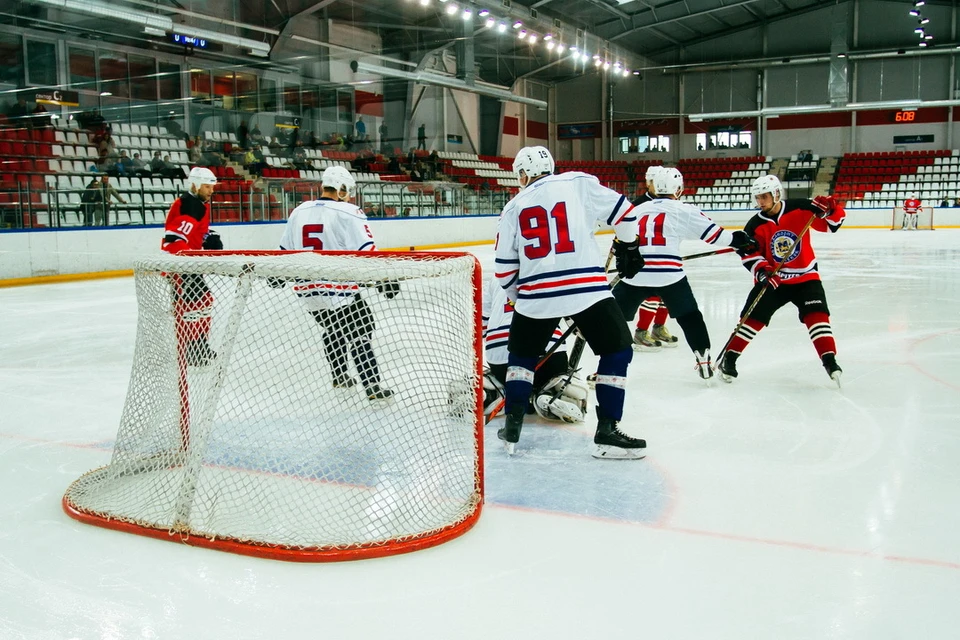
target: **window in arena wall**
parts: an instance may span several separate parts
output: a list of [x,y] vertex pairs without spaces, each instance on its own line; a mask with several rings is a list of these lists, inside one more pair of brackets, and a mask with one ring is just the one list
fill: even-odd
[[216,70],[213,74],[213,102],[214,106],[228,110],[233,110],[235,107],[235,96],[234,71]]
[[283,110],[288,113],[297,116],[301,116],[300,103],[300,89],[299,84],[284,82],[283,97]]
[[156,61],[152,58],[134,55],[129,55],[129,68],[131,92],[131,97],[136,100],[147,101],[156,101],[158,95],[157,88]]
[[[183,111],[182,92],[182,71],[180,65],[159,61],[159,68],[158,85],[161,109],[161,115],[169,115],[182,116]],[[170,111],[175,112],[170,115]]]
[[100,90],[115,98],[130,98],[127,63],[127,55],[121,52],[107,51],[101,50],[99,54],[99,72],[101,83]]
[[258,111],[257,83],[257,77],[251,73],[235,72],[236,94],[236,109],[243,111]]
[[93,91],[97,90],[97,67],[95,50],[75,47],[70,46],[68,50],[69,84],[71,89],[82,91],[86,90]]
[[[0,88],[16,88],[21,86],[23,81],[23,61],[22,42],[20,36],[0,32],[0,59],[3,63],[0,67]],[[9,102],[9,100],[0,100],[0,104],[4,102]]]
[[729,131],[714,131],[709,134],[702,133],[696,134],[697,150],[725,149],[742,148],[747,149],[752,147],[752,132],[748,131],[739,131],[731,130]]
[[190,70],[190,95],[194,100],[208,104],[211,97],[211,87],[210,72],[205,69],[194,68]]
[[260,110],[268,112],[273,112],[277,111],[277,83],[274,79],[261,78],[259,95],[260,99]]
[[55,43],[36,40],[26,40],[27,62],[27,85],[54,86],[58,85],[57,70],[57,48]]
[[337,122],[337,93],[335,89],[327,88],[320,89],[320,120],[333,123]]
[[338,115],[338,121],[342,123],[344,122],[352,124],[354,120],[353,115],[353,93],[349,91],[338,90],[337,93]]
[[302,116],[304,119],[315,120],[320,118],[319,87],[315,86],[303,85],[301,92],[301,100]]

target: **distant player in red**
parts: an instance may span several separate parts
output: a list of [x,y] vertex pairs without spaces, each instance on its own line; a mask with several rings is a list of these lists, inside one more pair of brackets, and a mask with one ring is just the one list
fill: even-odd
[[[783,188],[778,178],[767,175],[756,179],[751,188],[751,193],[761,211],[749,220],[744,231],[755,240],[757,247],[739,251],[743,264],[755,278],[755,285],[748,295],[741,318],[759,294],[763,293],[753,310],[731,340],[718,367],[720,379],[731,383],[737,376],[736,362],[749,343],[770,321],[774,313],[789,302],[798,308],[800,320],[807,326],[809,335],[827,373],[839,385],[841,370],[836,361],[836,346],[832,331],[825,293],[819,276],[817,260],[808,233],[796,244],[797,238],[811,217],[816,216],[811,229],[822,232],[837,232],[845,219],[845,210],[830,197],[819,196],[813,200],[803,199],[783,200]],[[780,262],[785,262],[775,276],[774,271]]]
[[[213,173],[207,168],[197,167],[192,169],[188,178],[189,191],[185,193],[173,203],[167,215],[161,249],[174,255],[187,250],[221,250],[223,245],[219,235],[209,229],[210,217],[210,202],[217,180]],[[174,310],[177,321],[176,327],[178,344],[185,345],[186,364],[194,366],[205,366],[217,356],[209,346],[208,338],[214,298],[201,275],[192,274],[171,276],[174,292]]]
[[920,213],[923,209],[921,201],[917,199],[915,194],[912,194],[904,201],[903,206],[904,214],[902,222],[902,229],[909,230],[917,230],[919,212]]

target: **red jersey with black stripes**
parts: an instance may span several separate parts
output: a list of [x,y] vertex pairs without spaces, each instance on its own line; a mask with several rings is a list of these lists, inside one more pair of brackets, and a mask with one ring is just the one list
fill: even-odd
[[636,207],[633,213],[638,218],[640,251],[646,263],[637,275],[623,281],[634,286],[666,286],[679,281],[685,276],[680,251],[681,240],[699,240],[718,247],[729,246],[733,239],[732,233],[716,223],[695,206],[672,199],[667,198],[649,200]]
[[209,230],[210,218],[210,203],[202,200],[192,193],[187,192],[174,201],[167,215],[165,226],[165,231],[161,246],[162,250],[171,253],[176,254],[186,250],[201,250],[205,238]]
[[603,266],[605,262],[594,236],[599,223],[612,226],[621,242],[632,242],[637,236],[637,221],[633,206],[626,197],[601,185],[596,177],[582,172],[568,172],[538,178],[505,205],[499,221],[496,251],[496,277],[519,313],[532,318],[548,318],[569,317],[611,296]]
[[[759,249],[749,253],[741,253],[742,263],[755,278],[759,268],[772,269],[784,262],[778,274],[784,284],[795,284],[819,279],[817,259],[808,232],[797,245],[796,240],[803,228],[819,210],[809,199],[790,199],[781,201],[780,211],[777,215],[759,213],[752,217],[744,228],[745,232],[756,240]],[[822,232],[837,232],[845,219],[845,210],[838,204],[827,218],[815,218],[810,229]]]

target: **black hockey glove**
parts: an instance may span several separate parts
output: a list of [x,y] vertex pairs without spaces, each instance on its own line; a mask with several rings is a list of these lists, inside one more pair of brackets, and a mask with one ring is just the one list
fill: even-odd
[[399,293],[400,289],[399,283],[394,281],[382,281],[377,284],[377,290],[387,298],[392,299]]
[[280,289],[284,288],[286,281],[284,278],[274,277],[267,277],[267,283],[271,288]]
[[633,277],[644,267],[644,260],[639,250],[639,237],[629,243],[625,243],[615,239],[613,244],[616,261],[616,269],[621,278],[628,279]]
[[742,255],[755,252],[759,247],[756,240],[743,231],[735,231],[732,233],[733,239],[730,246],[735,249]]
[[217,232],[211,229],[204,238],[202,245],[203,250],[223,250],[224,247],[221,238]]
[[765,285],[775,290],[783,283],[779,275],[774,274],[774,269],[770,267],[762,267],[757,270],[756,275],[757,282],[762,285]]

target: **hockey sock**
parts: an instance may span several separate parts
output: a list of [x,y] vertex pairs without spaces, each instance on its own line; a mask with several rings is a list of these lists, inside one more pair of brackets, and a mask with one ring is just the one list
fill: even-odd
[[826,354],[836,354],[836,345],[829,320],[829,315],[822,312],[813,312],[806,315],[803,319],[804,324],[807,326],[810,338],[818,354],[821,358]]
[[601,356],[598,364],[595,390],[598,406],[598,415],[602,418],[608,418],[618,421],[622,419],[627,370],[633,356],[633,350],[629,348],[614,353]]
[[358,372],[365,389],[369,389],[380,383],[380,374],[378,364],[369,340],[365,338],[360,338],[353,343],[352,356]]
[[669,315],[666,305],[660,302],[653,321],[655,326],[660,325],[660,326],[665,325]]
[[323,341],[327,360],[330,365],[333,377],[335,381],[344,379],[348,376],[347,365],[347,347],[345,339],[341,333],[337,332],[326,331],[323,336]]
[[727,351],[741,354],[759,331],[763,329],[765,325],[752,318],[748,318],[741,326],[730,342]]
[[649,298],[642,302],[639,309],[637,328],[643,331],[646,331],[650,329],[650,325],[657,313],[659,303],[657,302],[657,298]]
[[676,319],[682,330],[686,341],[691,350],[695,352],[702,352],[710,348],[710,341],[707,329],[702,314],[698,308],[692,312],[677,318]]
[[213,294],[207,291],[197,300],[176,299],[175,304],[175,312],[178,320],[176,327],[178,339],[182,345],[195,340],[207,339],[210,331],[212,318],[212,309],[214,302]]
[[538,361],[537,357],[525,357],[517,356],[511,353],[508,358],[508,365],[505,386],[505,411],[509,415],[513,407],[520,405],[526,410],[533,387],[534,373]]

